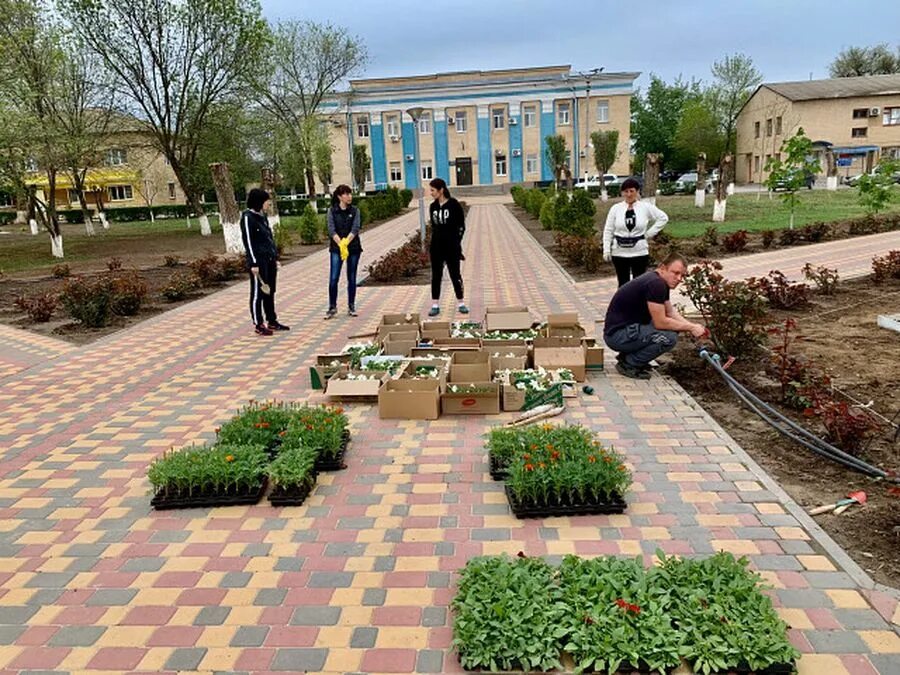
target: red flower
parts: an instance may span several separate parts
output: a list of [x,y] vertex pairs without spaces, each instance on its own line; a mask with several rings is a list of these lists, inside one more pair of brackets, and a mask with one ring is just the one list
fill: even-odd
[[534,465],[530,463],[526,463],[524,467],[525,471],[533,471],[534,469]]
[[554,459],[558,459],[560,455],[559,451],[556,451],[554,450],[551,455],[551,458]]
[[526,460],[526,461],[531,459],[531,455],[526,453],[526,454],[523,455],[523,459]]
[[629,603],[623,599],[620,598],[615,601],[615,604],[619,607],[624,609],[628,607]]
[[588,625],[590,625],[595,624],[593,620],[589,615],[585,615],[583,618],[584,623]]

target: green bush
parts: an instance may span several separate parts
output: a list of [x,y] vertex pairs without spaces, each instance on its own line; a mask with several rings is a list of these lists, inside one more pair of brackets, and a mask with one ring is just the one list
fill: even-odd
[[515,185],[510,188],[510,193],[513,199],[515,205],[523,209],[525,205],[526,194],[527,194],[525,190],[521,185]]
[[[138,207],[121,207],[105,209],[104,212],[107,218],[110,222],[125,222],[146,221],[150,220],[151,209],[145,206]],[[156,209],[153,209],[154,215],[156,215]]]
[[320,230],[319,218],[314,207],[310,204],[307,204],[301,217],[299,228],[301,243],[305,245],[311,245],[319,242]]
[[289,491],[313,487],[316,480],[315,464],[318,457],[316,450],[303,446],[296,446],[281,450],[268,467],[268,476],[274,488]]
[[540,219],[541,211],[546,200],[547,196],[544,192],[538,189],[532,189],[527,191],[524,202],[526,211],[535,219]]
[[64,219],[66,223],[73,224],[84,224],[84,213],[79,209],[68,209],[64,210],[57,210],[57,215],[60,219]]
[[90,328],[102,327],[108,324],[112,313],[112,295],[110,283],[107,278],[101,276],[93,279],[89,279],[82,277],[75,277],[67,280],[60,298],[61,303],[72,318]]
[[137,315],[148,292],[147,284],[136,270],[119,271],[109,275],[111,299],[111,311],[115,314],[121,316],[132,316]]
[[17,214],[13,211],[0,211],[0,226],[11,225],[15,220]]
[[180,271],[174,273],[170,276],[166,285],[161,291],[164,298],[170,302],[176,302],[185,299],[194,291],[201,287],[202,283],[194,272],[186,271]]
[[540,223],[545,230],[553,230],[555,225],[556,213],[556,198],[549,198],[544,200],[540,210]]
[[412,190],[406,189],[400,190],[400,198],[401,208],[405,208],[409,205],[413,198],[413,194]]
[[596,211],[596,205],[586,190],[575,190],[570,199],[565,202],[565,207],[562,212],[562,217],[557,216],[555,226],[561,232],[577,236],[588,237],[595,233],[594,218]]
[[371,203],[365,198],[358,198],[355,203],[360,213],[360,217],[361,225],[369,224],[372,220]]

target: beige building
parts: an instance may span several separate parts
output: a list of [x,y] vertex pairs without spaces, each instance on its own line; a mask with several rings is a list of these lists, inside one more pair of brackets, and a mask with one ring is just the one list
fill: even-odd
[[871,171],[882,156],[900,157],[900,75],[879,75],[875,76],[764,84],[759,86],[739,114],[737,123],[736,164],[736,180],[740,183],[754,183],[766,180],[765,164],[770,157],[779,156],[782,143],[801,127],[814,143],[824,174],[826,149],[831,148],[837,161],[839,177]]
[[[415,188],[437,176],[446,180],[450,186],[508,185],[552,180],[552,169],[545,160],[546,136],[562,133],[571,152],[570,165],[574,175],[596,174],[589,134],[597,130],[619,130],[619,156],[611,171],[623,174],[629,172],[630,100],[637,73],[575,73],[569,65],[532,68],[448,73],[406,77],[351,80],[349,91],[334,96],[328,109],[331,121],[334,173],[332,182],[352,184],[352,145],[365,145],[372,167],[364,189],[379,189],[391,186]],[[419,121],[415,124],[410,109]]]

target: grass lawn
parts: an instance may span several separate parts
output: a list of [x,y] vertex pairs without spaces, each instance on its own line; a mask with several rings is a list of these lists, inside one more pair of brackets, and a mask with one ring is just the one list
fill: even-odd
[[[189,229],[184,219],[159,219],[154,223],[147,221],[112,223],[108,231],[95,224],[96,236],[90,237],[85,234],[84,224],[62,225],[65,259],[52,258],[49,237],[44,231],[33,237],[27,226],[11,225],[0,229],[0,271],[7,274],[32,270],[47,270],[59,263],[69,264],[74,270],[102,267],[109,258],[118,257],[128,266],[159,265],[165,255],[176,255],[185,260],[201,256],[208,252],[224,253],[224,243],[222,230],[217,217],[210,216],[212,235],[208,237],[201,236],[198,221],[193,218]],[[300,216],[282,217],[282,222],[290,226],[299,224]],[[325,215],[319,215],[323,223]]]
[[[675,237],[693,237],[701,235],[707,227],[715,225],[721,234],[741,229],[752,231],[787,228],[789,224],[790,211],[781,199],[781,192],[770,198],[765,191],[758,198],[756,194],[741,193],[730,196],[727,201],[726,221],[722,223],[712,223],[714,195],[707,195],[706,206],[702,209],[695,207],[693,195],[677,196],[661,196],[657,198],[657,206],[667,213],[670,219],[665,231]],[[865,210],[858,204],[858,191],[854,189],[843,189],[834,192],[825,190],[802,191],[798,193],[799,201],[795,210],[795,228],[818,221],[828,222],[844,220],[865,215]],[[602,230],[609,207],[615,202],[611,200],[606,204],[598,203],[598,228]],[[900,211],[900,189],[896,189],[895,202],[889,206],[889,211]]]

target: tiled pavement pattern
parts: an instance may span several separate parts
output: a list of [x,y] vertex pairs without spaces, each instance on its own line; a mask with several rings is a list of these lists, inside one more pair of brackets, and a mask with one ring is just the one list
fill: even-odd
[[[51,672],[456,672],[460,669],[449,647],[453,572],[476,554],[525,551],[528,555],[672,553],[705,554],[721,549],[748,555],[775,588],[774,597],[803,656],[801,674],[900,673],[900,611],[895,597],[880,591],[820,532],[679,387],[660,377],[637,383],[610,373],[591,376],[596,394],[571,400],[565,419],[590,425],[626,455],[636,478],[627,515],[518,521],[510,516],[501,487],[488,476],[480,435],[508,417],[442,419],[436,422],[380,421],[372,405],[348,405],[353,435],[347,471],[323,475],[306,506],[276,509],[266,506],[156,513],[149,509],[145,473],[148,462],[165,448],[213,438],[213,429],[249,398],[323,399],[308,392],[307,367],[314,353],[340,347],[351,334],[373,328],[382,312],[427,309],[428,287],[361,288],[359,304],[366,318],[322,321],[328,260],[322,252],[283,270],[278,299],[282,320],[295,326],[291,333],[263,340],[250,334],[244,287],[234,287],[0,381],[0,673]],[[487,303],[524,303],[538,312],[577,309],[588,323],[603,309],[588,302],[601,296],[575,287],[501,205],[472,206],[464,269],[476,317]],[[412,213],[365,236],[366,258],[370,262],[416,226]]]

